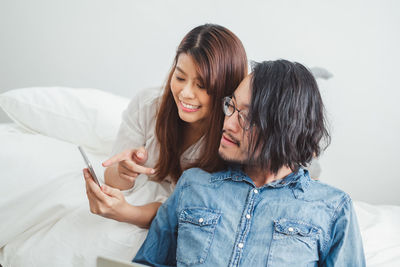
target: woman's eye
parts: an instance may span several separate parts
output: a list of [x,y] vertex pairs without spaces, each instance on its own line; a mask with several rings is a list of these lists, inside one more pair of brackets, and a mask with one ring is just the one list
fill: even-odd
[[179,81],[184,81],[184,78],[183,78],[176,76],[176,79]]
[[205,89],[205,87],[201,84],[197,84],[197,86],[201,89]]

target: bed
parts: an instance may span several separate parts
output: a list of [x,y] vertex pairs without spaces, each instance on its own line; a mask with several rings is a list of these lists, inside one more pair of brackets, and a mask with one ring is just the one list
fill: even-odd
[[[61,87],[37,87],[12,90],[0,95],[0,105],[13,121],[0,124],[0,183],[0,263],[3,267],[10,266],[95,266],[97,256],[131,260],[146,236],[146,230],[129,224],[113,221],[90,213],[81,170],[85,167],[76,145],[84,147],[101,181],[103,181],[101,162],[109,156],[114,138],[117,132],[122,112],[128,103],[128,99],[95,89],[77,89]],[[388,205],[373,205],[355,200],[354,203],[362,235],[367,262],[367,266],[400,266],[400,206]],[[139,205],[154,200],[160,189],[158,184],[138,178],[138,184],[150,183],[150,187],[137,186],[138,195],[128,191],[124,193],[129,203]]]

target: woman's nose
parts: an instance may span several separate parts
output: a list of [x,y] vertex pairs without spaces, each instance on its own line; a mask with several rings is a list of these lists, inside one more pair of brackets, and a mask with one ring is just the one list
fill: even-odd
[[186,83],[182,90],[180,94],[181,94],[182,97],[187,98],[194,98],[194,91],[193,84],[189,82],[187,83]]

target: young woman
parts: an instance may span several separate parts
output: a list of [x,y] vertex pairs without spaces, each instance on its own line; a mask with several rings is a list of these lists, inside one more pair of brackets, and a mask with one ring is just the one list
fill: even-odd
[[[219,25],[207,24],[193,29],[184,37],[179,46],[162,95],[156,90],[148,90],[140,93],[134,98],[125,112],[113,152],[115,156],[104,162],[106,184],[100,188],[93,182],[87,169],[84,169],[87,191],[91,212],[109,218],[143,227],[149,226],[159,207],[172,191],[183,170],[195,166],[210,171],[215,171],[223,165],[218,155],[218,148],[224,116],[221,110],[223,96],[231,95],[233,91],[247,74],[247,58],[241,41],[229,30]],[[134,194],[137,189],[148,186],[155,188],[147,192],[155,197],[153,202],[140,206],[126,200],[125,196]],[[159,182],[158,187],[152,181]]]

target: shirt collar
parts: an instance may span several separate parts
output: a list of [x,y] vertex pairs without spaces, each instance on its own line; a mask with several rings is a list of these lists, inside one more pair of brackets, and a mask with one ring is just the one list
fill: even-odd
[[[309,172],[303,168],[299,168],[298,172],[293,172],[284,178],[269,183],[261,187],[279,188],[288,186],[305,191],[309,184],[310,180]],[[213,182],[230,179],[230,180],[239,182],[243,181],[252,184],[255,188],[255,186],[251,178],[246,175],[243,171],[240,165],[232,165],[228,167],[228,169],[223,171],[212,174],[210,182]]]

